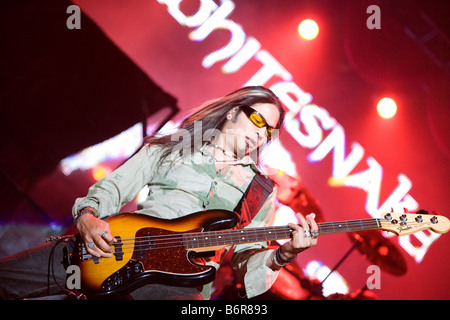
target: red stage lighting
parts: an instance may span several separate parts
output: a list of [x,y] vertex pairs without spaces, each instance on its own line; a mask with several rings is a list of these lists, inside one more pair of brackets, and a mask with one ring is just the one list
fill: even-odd
[[306,19],[301,22],[298,27],[298,31],[301,37],[306,40],[311,40],[316,38],[319,32],[319,28],[317,23],[313,20],[309,19]]
[[385,97],[378,102],[377,107],[377,111],[380,117],[387,119],[391,118],[396,114],[397,110],[397,106],[394,100],[390,99],[392,98]]

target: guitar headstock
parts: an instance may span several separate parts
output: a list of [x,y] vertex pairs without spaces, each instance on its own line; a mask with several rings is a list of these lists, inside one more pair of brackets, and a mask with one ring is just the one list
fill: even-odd
[[450,229],[450,220],[444,216],[432,214],[427,214],[427,212],[422,210],[417,213],[395,213],[393,212],[382,214],[379,220],[381,224],[381,229],[392,232],[400,236],[412,234],[419,231],[428,230],[441,234],[448,232]]

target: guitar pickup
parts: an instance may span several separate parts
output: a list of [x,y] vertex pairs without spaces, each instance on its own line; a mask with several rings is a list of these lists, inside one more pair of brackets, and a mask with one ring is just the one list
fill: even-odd
[[123,253],[124,255],[122,248],[123,244],[121,240],[120,236],[115,237],[117,240],[117,242],[113,243],[113,245],[115,248],[113,255],[115,256],[116,261],[122,261],[123,259]]

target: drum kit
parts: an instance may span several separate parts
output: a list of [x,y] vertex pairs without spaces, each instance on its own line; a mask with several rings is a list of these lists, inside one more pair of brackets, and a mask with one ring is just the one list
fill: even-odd
[[[335,293],[327,296],[323,294],[324,283],[329,277],[347,258],[355,250],[359,251],[361,255],[374,265],[376,265],[383,271],[396,276],[404,275],[407,271],[406,261],[395,245],[378,230],[347,233],[352,243],[351,247],[321,281],[307,275],[296,262],[288,265],[281,269],[277,279],[269,291],[258,298],[265,299],[288,300],[378,300],[377,296],[365,285],[360,289],[347,294]],[[295,212],[306,214],[312,212],[316,213],[316,222],[323,222],[324,218],[318,202],[304,186],[300,180],[283,173],[278,173],[271,177],[276,182],[278,189],[278,198],[281,203],[288,206]],[[239,280],[235,276],[231,267],[226,262],[224,266],[220,268],[212,289],[212,299],[230,299],[241,298],[243,295],[232,296],[241,290],[242,286]]]

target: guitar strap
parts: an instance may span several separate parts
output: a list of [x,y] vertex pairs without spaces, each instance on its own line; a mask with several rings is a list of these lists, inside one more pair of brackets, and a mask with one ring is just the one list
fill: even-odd
[[257,172],[249,186],[243,196],[234,210],[234,211],[239,217],[239,222],[236,228],[242,228],[250,224],[253,218],[259,211],[269,196],[273,192],[274,183],[271,179],[258,173]]

